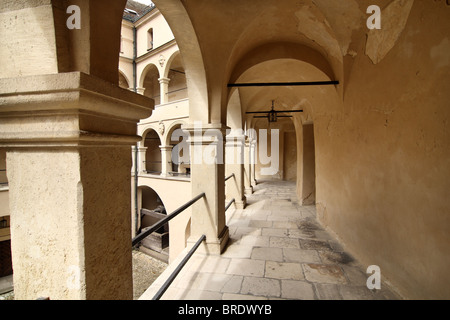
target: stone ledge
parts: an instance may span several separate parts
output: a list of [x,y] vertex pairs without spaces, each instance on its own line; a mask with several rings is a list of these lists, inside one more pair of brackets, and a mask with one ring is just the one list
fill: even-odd
[[0,143],[4,146],[12,147],[85,146],[107,146],[116,145],[123,146],[135,144],[141,138],[136,134],[138,121],[151,115],[153,107],[153,100],[121,88],[101,79],[79,72],[0,79],[0,123],[2,127],[0,134]]
[[80,72],[63,73],[0,79],[0,113],[13,112],[30,112],[56,110],[69,110],[78,109],[136,121],[150,117],[154,107],[154,101],[148,98],[117,86],[99,78]]

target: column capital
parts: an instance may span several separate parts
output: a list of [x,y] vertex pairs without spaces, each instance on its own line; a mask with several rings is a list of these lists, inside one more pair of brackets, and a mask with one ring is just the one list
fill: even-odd
[[172,151],[174,146],[171,145],[167,146],[161,146],[163,145],[159,146],[160,150],[163,152],[165,152]]
[[136,125],[139,120],[150,116],[153,109],[153,103],[151,99],[120,88],[104,80],[79,72],[30,76],[26,77],[0,79],[0,123],[2,127],[0,134],[0,145],[11,147],[25,147],[84,146],[131,145],[140,140],[136,133]]
[[162,77],[160,78],[158,78],[159,83],[162,84],[169,84],[170,80],[171,80],[170,78]]
[[[144,95],[146,88],[143,88],[140,87],[136,88],[136,93],[141,94],[139,95]],[[133,89],[132,87],[130,91],[134,91],[134,87]]]

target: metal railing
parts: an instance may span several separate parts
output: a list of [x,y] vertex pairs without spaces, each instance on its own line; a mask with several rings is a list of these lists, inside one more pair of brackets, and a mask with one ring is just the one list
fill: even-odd
[[229,176],[225,178],[225,182],[235,176],[234,172],[233,174],[232,174]]
[[[235,201],[234,197],[225,207],[225,211],[227,211],[231,205],[235,202]],[[230,179],[234,177],[235,175],[234,173],[225,178],[225,182]]]
[[195,252],[202,242],[206,239],[206,235],[202,235],[187,254],[183,259],[177,266],[175,269],[161,287],[152,299],[153,300],[159,300],[179,273]]
[[226,212],[230,206],[235,202],[235,198],[234,198],[226,205],[225,210]]
[[[132,247],[136,246],[139,243],[148,236],[160,228],[178,215],[182,212],[200,199],[206,196],[205,193],[201,193],[196,197],[191,200],[174,211],[166,217],[145,230],[132,239]],[[159,300],[169,287],[176,277],[198,248],[202,242],[206,239],[206,235],[202,235],[170,275],[151,300]],[[225,211],[235,202],[234,198],[226,205]],[[235,175],[233,174],[226,179],[227,180]]]
[[167,223],[193,204],[200,199],[204,197],[205,197],[205,193],[201,193],[193,199],[191,200],[174,211],[165,218],[156,223],[148,228],[144,231],[139,234],[132,239],[132,247],[136,246],[138,243]]

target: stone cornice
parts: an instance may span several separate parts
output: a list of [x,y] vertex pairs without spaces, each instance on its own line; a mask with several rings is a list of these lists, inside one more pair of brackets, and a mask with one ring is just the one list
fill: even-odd
[[0,124],[2,128],[0,135],[0,145],[8,147],[50,147],[132,145],[140,139],[137,135],[137,121],[150,117],[153,107],[153,100],[86,74],[76,72],[72,73],[45,75],[16,78],[0,79]]
[[65,73],[14,78],[6,78],[0,79],[0,116],[6,112],[28,112],[50,110],[78,109],[106,114],[126,119],[135,120],[145,119],[150,116],[154,107],[153,100],[146,97],[121,88],[101,79],[79,72]]

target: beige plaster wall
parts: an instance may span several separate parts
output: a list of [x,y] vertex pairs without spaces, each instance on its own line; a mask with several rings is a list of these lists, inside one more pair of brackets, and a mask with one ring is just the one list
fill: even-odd
[[284,166],[283,180],[288,181],[296,181],[297,177],[297,151],[296,136],[294,131],[284,132],[284,161],[283,168]]
[[133,59],[134,52],[133,43],[134,39],[133,32],[133,24],[130,22],[122,19],[121,37],[120,56],[130,59]]
[[[396,286],[406,298],[433,299],[450,297],[450,277],[447,269],[450,264],[450,203],[448,195],[450,188],[450,144],[449,119],[450,83],[448,79],[450,70],[449,51],[450,9],[442,2],[415,1],[405,28],[392,48],[376,66],[365,53],[365,41],[361,42],[354,60],[346,62],[354,66],[346,71],[349,75],[345,91],[343,116],[328,114],[315,117],[318,180],[317,209],[321,221],[336,233],[350,251],[366,264],[380,266],[382,275]],[[339,106],[339,103],[331,103],[329,107]]]
[[170,28],[166,21],[159,11],[155,10],[154,9],[154,13],[151,13],[147,16],[135,24],[138,28],[137,33],[137,51],[138,57],[146,53],[148,49],[147,33],[150,28],[153,28],[153,48],[156,48],[160,46],[173,39],[174,37]]

